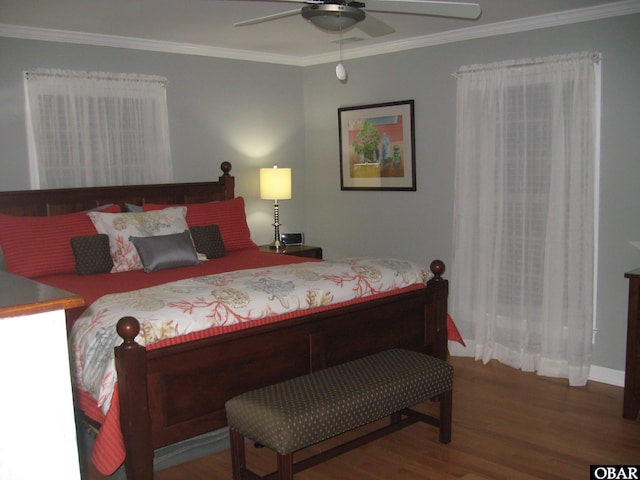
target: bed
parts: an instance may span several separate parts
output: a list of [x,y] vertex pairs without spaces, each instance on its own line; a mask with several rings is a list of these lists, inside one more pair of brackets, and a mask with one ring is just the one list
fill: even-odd
[[[85,394],[76,392],[79,420],[104,430],[100,455],[109,456],[120,451],[128,480],[153,479],[154,453],[213,432],[226,432],[224,401],[244,392],[393,347],[407,348],[447,359],[447,309],[448,281],[442,277],[445,269],[443,262],[436,260],[430,263],[429,281],[353,300],[330,304],[316,303],[311,308],[290,313],[276,312],[263,321],[250,321],[243,325],[206,330],[207,334],[180,335],[190,341],[169,340],[143,346],[139,336],[141,325],[135,315],[124,314],[117,323],[118,344],[114,350],[117,384],[107,413],[93,410]],[[198,209],[225,208],[229,205],[242,212],[242,220],[219,221],[221,235],[227,248],[225,258],[218,258],[218,272],[247,268],[290,268],[311,269],[315,267],[310,259],[260,252],[249,238],[242,197],[235,197],[231,165],[224,161],[218,181],[175,184],[0,192],[0,241],[7,270],[80,294],[85,298],[85,307],[67,312],[69,330],[82,319],[104,293],[128,295],[132,282],[138,288],[151,288],[159,282],[175,281],[210,275],[211,261],[149,273],[142,270],[84,275],[69,271],[69,252],[65,252],[65,274],[53,269],[56,243],[69,236],[69,228],[56,228],[56,221],[69,217],[75,220],[95,210],[104,215],[134,209],[149,211],[185,207],[187,217]],[[16,264],[11,249],[24,251],[30,249],[29,259]],[[83,221],[82,228],[87,237],[96,236]],[[72,257],[74,269],[78,268],[78,256]],[[14,232],[22,228],[25,234],[22,239]],[[30,222],[24,217],[37,217],[39,223]],[[239,238],[232,237],[238,228],[243,232]],[[101,459],[112,467],[113,459]]]

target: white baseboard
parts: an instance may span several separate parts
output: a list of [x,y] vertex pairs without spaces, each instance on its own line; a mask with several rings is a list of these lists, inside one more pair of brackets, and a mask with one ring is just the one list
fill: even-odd
[[589,380],[621,387],[624,387],[625,377],[625,372],[595,365],[590,366]]

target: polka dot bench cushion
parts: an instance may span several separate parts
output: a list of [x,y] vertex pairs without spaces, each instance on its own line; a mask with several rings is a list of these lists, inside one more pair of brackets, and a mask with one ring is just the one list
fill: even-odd
[[386,351],[237,396],[226,403],[226,413],[229,426],[249,438],[282,454],[287,454],[372,422],[451,390],[453,383],[453,368],[448,363],[430,356],[409,350],[395,349]]

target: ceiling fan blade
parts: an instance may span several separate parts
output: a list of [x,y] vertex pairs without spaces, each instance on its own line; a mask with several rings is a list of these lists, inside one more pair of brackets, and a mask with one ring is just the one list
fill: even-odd
[[436,16],[470,19],[477,19],[481,13],[481,8],[479,4],[473,3],[464,3],[441,1],[419,0],[366,0],[366,10],[376,12],[413,14],[417,15]]
[[368,35],[372,37],[378,37],[390,34],[395,32],[394,28],[372,15],[367,13],[366,17],[363,21],[356,24],[357,29],[358,28]]
[[233,27],[253,25],[260,23],[296,15],[300,13],[300,9],[292,10],[266,16],[256,18],[245,21],[235,23]]
[[[295,3],[316,4],[322,4],[326,2],[323,0],[266,0],[270,2]],[[260,0],[253,0],[256,1],[262,1]]]
[[287,3],[310,4],[321,4],[325,3],[325,0],[238,0],[241,1],[250,1],[257,2],[266,1],[269,3]]

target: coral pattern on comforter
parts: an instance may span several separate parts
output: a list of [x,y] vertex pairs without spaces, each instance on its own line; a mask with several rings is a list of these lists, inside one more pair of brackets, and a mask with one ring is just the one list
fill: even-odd
[[105,295],[92,304],[75,323],[70,336],[75,386],[91,394],[104,413],[108,412],[116,381],[114,347],[123,342],[116,332],[116,323],[125,315],[134,316],[141,324],[141,330],[136,340],[140,345],[148,345],[165,339],[211,328],[237,324],[315,307],[326,306],[369,296],[417,284],[425,284],[432,275],[425,266],[403,260],[376,258],[354,258],[341,261],[311,262],[235,271],[193,278],[124,293]]

